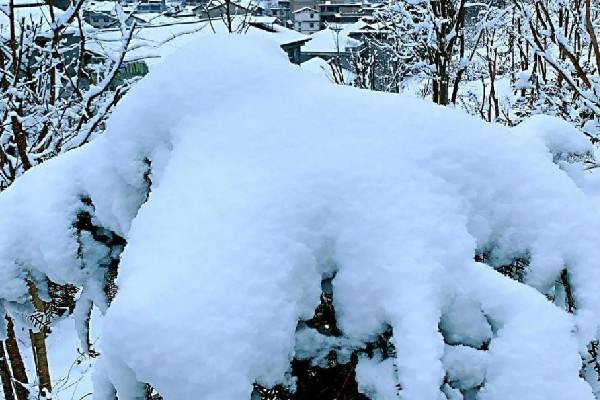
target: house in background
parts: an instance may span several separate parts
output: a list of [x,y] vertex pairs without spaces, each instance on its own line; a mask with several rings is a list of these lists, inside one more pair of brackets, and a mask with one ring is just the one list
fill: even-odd
[[267,15],[278,18],[284,26],[288,27],[292,27],[293,23],[293,17],[292,12],[290,6],[290,0],[280,0],[275,3],[271,4],[268,10]]
[[167,9],[165,0],[142,0],[137,7],[137,12],[144,13],[162,13]]
[[291,63],[296,64],[300,64],[302,60],[301,47],[311,40],[310,36],[295,31],[275,23],[272,24],[266,23],[266,17],[252,17],[249,21],[249,27],[266,32],[270,34],[269,36],[279,44],[282,49],[286,52]]
[[[141,26],[132,39],[131,49],[127,54],[125,61],[126,65],[121,72],[121,77],[142,75],[161,63],[163,59],[188,44],[202,39],[208,36],[227,33],[229,29],[227,22],[221,18],[217,18],[210,21],[191,20],[179,23],[154,23],[158,20],[165,21],[172,17],[158,17]],[[287,53],[290,62],[299,64],[301,55],[300,48],[311,40],[311,36],[306,35],[279,25],[273,17],[251,16],[232,17],[232,23],[237,32],[237,27],[243,27],[244,31],[252,35],[259,35],[274,42]],[[117,29],[107,29],[100,31],[86,43],[86,48],[100,57],[109,57],[121,47],[122,32]],[[179,18],[172,18],[176,22]]]
[[195,14],[201,19],[212,19],[221,18],[226,15],[230,15],[231,17],[240,16],[261,15],[265,15],[265,9],[258,1],[248,0],[212,0],[205,4],[200,4],[194,8]]
[[199,2],[191,3],[191,4],[187,1],[185,1],[183,6],[180,11],[179,11],[172,15],[174,17],[179,18],[183,18],[196,17],[196,13],[195,10],[196,8],[199,4]]
[[318,5],[320,0],[290,0],[290,8],[292,12],[299,10],[303,8],[308,7],[316,10],[318,9]]
[[359,3],[345,3],[334,0],[328,0],[318,5],[321,18],[321,23],[353,23],[358,21],[363,17],[367,15],[363,10],[363,5]]
[[294,29],[299,32],[307,34],[311,34],[320,30],[320,17],[319,12],[312,8],[308,7],[305,7],[293,12]]
[[122,9],[120,11],[120,4],[114,1],[91,1],[84,4],[83,15],[84,21],[96,28],[103,29],[117,26],[119,23],[118,16]]
[[194,15],[186,17],[182,16],[168,15],[165,13],[133,13],[127,21],[128,25],[135,21],[137,26],[141,27],[146,26],[167,26],[171,25],[192,23],[199,22],[199,19]]
[[364,27],[365,23],[360,22],[353,24],[333,24],[322,30],[311,35],[311,40],[301,47],[301,57],[302,63],[311,59],[311,58],[318,57],[328,61],[334,58],[338,59],[341,65],[345,69],[352,70],[352,57],[364,48],[364,43],[359,40],[350,37],[355,31]]

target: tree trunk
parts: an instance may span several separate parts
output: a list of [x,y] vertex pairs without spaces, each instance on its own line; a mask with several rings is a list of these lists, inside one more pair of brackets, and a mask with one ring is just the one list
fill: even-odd
[[28,379],[23,361],[18,346],[14,329],[14,323],[10,317],[6,316],[7,324],[7,338],[5,342],[8,355],[15,385],[16,396],[17,400],[28,400],[29,394],[29,390],[27,389]]
[[444,106],[449,104],[449,81],[447,76],[445,76],[440,79],[439,90],[439,99],[438,104],[443,105],[445,105]]
[[[38,332],[36,332],[32,329],[29,330],[32,346],[39,385],[40,395],[44,396],[52,391],[46,345],[47,321],[44,320],[40,327]],[[27,283],[32,299],[33,304],[37,312],[46,315],[46,306],[42,299],[39,297],[38,290],[34,283],[28,280]]]
[[448,73],[446,64],[445,66],[442,61],[437,67],[438,71],[439,86],[438,93],[438,99],[437,103],[445,106],[449,104],[450,100],[450,85]]
[[433,103],[439,104],[439,81],[435,79],[432,82],[432,99]]
[[0,341],[0,377],[2,384],[4,396],[4,400],[15,400],[14,394],[14,390],[12,384],[12,378],[8,364],[8,359],[5,352],[4,347],[3,341]]

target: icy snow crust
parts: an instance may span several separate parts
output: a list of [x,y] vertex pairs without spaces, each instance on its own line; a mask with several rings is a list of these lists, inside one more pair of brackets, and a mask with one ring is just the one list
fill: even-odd
[[[48,275],[54,281],[83,285],[86,298],[107,309],[97,278],[102,251],[79,260],[73,220],[82,207],[82,195],[92,200],[95,223],[128,239],[120,266],[117,295],[104,320],[102,351],[95,376],[96,399],[109,399],[113,384],[122,400],[142,397],[142,382],[149,382],[166,399],[249,399],[253,382],[268,386],[284,381],[295,351],[297,320],[310,318],[318,304],[322,277],[331,277],[339,327],[349,343],[365,343],[392,325],[397,356],[393,361],[361,358],[357,370],[359,388],[381,400],[397,398],[393,385],[401,384],[400,398],[408,400],[461,399],[461,392],[443,384],[445,374],[463,390],[482,385],[478,400],[593,399],[592,388],[578,376],[585,347],[597,334],[600,301],[597,235],[600,219],[573,181],[553,163],[547,149],[504,128],[410,98],[323,84],[321,79],[290,64],[274,43],[259,38],[212,36],[173,55],[131,90],[109,120],[107,134],[88,145],[37,167],[0,196],[0,231],[0,263],[0,307],[13,308],[27,300],[24,265],[32,276]],[[474,261],[476,251],[486,251],[493,266],[527,254],[531,261],[524,284],[501,275],[491,267]],[[566,266],[578,308],[574,316],[546,299]],[[151,192],[146,202],[148,164],[150,160]],[[489,351],[475,350],[490,339]]]

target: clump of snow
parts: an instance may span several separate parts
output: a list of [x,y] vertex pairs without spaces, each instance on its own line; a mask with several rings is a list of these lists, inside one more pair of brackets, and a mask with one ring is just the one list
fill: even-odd
[[564,120],[554,116],[540,114],[529,117],[512,130],[517,134],[522,136],[526,140],[532,141],[534,146],[537,145],[541,151],[545,151],[552,156],[553,161],[580,187],[585,187],[584,165],[585,159],[590,158],[594,151],[594,147],[588,138],[580,131]]
[[594,149],[588,138],[566,121],[560,118],[554,116],[539,114],[530,117],[518,125],[514,130],[517,134],[525,136],[529,139],[536,140],[545,146],[550,154],[556,159],[560,160],[564,160],[575,157],[581,158],[593,153]]
[[[83,148],[34,168],[0,196],[0,230],[12,234],[0,236],[0,305],[8,309],[26,303],[25,277],[41,276],[83,287],[84,299],[105,310],[101,356],[95,370],[96,399],[110,399],[115,388],[120,399],[143,398],[144,382],[150,383],[165,399],[248,399],[255,382],[267,387],[289,382],[290,361],[296,356],[338,346],[360,347],[391,326],[395,355],[389,359],[361,358],[357,368],[358,387],[380,399],[394,398],[398,386],[405,400],[459,399],[458,387],[479,390],[479,400],[594,399],[590,385],[578,377],[588,342],[596,338],[600,306],[600,245],[595,239],[600,220],[590,201],[533,141],[461,113],[409,98],[323,84],[321,79],[290,65],[277,43],[254,36],[214,35],[169,56],[126,95],[109,120],[106,134]],[[119,265],[118,294],[110,306],[97,282],[103,282],[109,253],[73,225],[83,211],[90,213],[94,224],[127,240]],[[333,301],[342,338],[332,340],[297,329],[299,320],[309,320],[320,300],[322,279],[332,277]],[[522,282],[505,277],[493,268],[526,254],[529,263]],[[571,315],[556,294],[565,268],[577,311]],[[490,265],[473,261],[483,251]]]
[[373,399],[382,400],[394,400],[398,399],[397,378],[393,359],[382,360],[378,358],[373,358],[361,357],[358,362],[356,369],[357,379],[359,383],[359,390]]
[[483,384],[487,369],[487,360],[489,356],[488,352],[478,350],[468,346],[459,345],[457,346],[446,346],[442,361],[447,372],[448,379],[457,389],[464,390],[474,388]]
[[325,369],[328,365],[328,356],[333,350],[337,358],[337,362],[344,364],[350,362],[352,352],[359,349],[363,346],[363,342],[359,340],[355,340],[345,337],[328,336],[320,333],[317,330],[308,328],[297,329],[295,336],[295,358],[303,360],[310,360],[312,365],[317,365]]
[[460,293],[458,293],[447,305],[443,311],[440,323],[440,329],[444,336],[447,343],[452,344],[464,344],[475,348],[479,348],[492,339],[493,335],[492,329],[485,315],[481,309],[481,303],[476,301]]
[[514,87],[513,85],[514,90],[522,90],[535,88],[531,81],[532,75],[533,74],[529,71],[521,71],[519,74],[517,82],[515,82]]
[[301,68],[309,71],[323,78],[332,83],[352,84],[356,77],[356,76],[353,72],[343,68],[341,68],[341,76],[344,82],[336,82],[336,77],[333,72],[332,67],[327,61],[322,58],[318,57],[314,57],[300,64]]

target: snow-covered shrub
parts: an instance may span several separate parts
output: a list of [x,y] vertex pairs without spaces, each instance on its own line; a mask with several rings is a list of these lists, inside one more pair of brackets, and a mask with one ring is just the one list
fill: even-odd
[[513,0],[516,17],[515,21],[520,55],[526,54],[530,59],[521,70],[529,76],[528,86],[532,86],[529,96],[541,110],[533,113],[542,112],[560,116],[581,126],[589,134],[593,141],[598,141],[598,123],[600,116],[600,46],[598,40],[600,33],[600,8],[597,1],[559,0],[541,1]]
[[600,216],[573,180],[553,163],[554,145],[542,145],[536,137],[550,138],[533,126],[517,132],[411,98],[322,84],[320,79],[291,65],[278,47],[250,35],[242,37],[210,37],[179,52],[149,74],[120,102],[108,123],[106,136],[33,169],[0,196],[0,231],[10,233],[0,236],[0,306],[23,327],[29,323],[18,315],[32,310],[26,279],[43,289],[48,281],[81,287],[75,311],[83,346],[87,347],[86,323],[92,304],[107,312],[95,372],[95,399],[144,399],[150,385],[166,399],[308,398],[311,394],[353,398],[422,400],[457,399],[594,399],[598,386],[595,370],[600,306],[600,244],[596,239]]
[[111,45],[117,49],[109,55],[100,56],[89,49],[89,44],[94,38],[96,30],[83,21],[84,0],[67,1],[67,10],[58,9],[53,2],[20,2],[9,0],[0,6],[0,190],[4,190],[25,171],[57,155],[79,146],[103,131],[104,124],[113,107],[125,93],[135,79],[123,77],[120,73],[124,68],[126,55],[136,26],[126,27],[124,15],[115,28],[122,29]]

